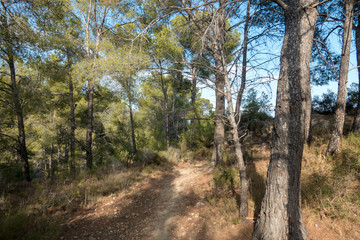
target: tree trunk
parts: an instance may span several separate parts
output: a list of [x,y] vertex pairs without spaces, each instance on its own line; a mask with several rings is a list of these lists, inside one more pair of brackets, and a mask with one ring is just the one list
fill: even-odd
[[274,132],[272,142],[270,162],[267,174],[266,191],[262,203],[259,218],[256,223],[253,236],[253,240],[307,239],[307,232],[301,216],[300,195],[300,181],[301,165],[305,136],[307,113],[308,86],[310,85],[309,74],[309,64],[310,62],[313,38],[317,16],[317,9],[309,6],[315,2],[311,0],[300,0],[298,1],[288,1],[289,5],[283,4],[285,19],[285,34],[281,54],[281,60],[280,76],[278,82],[276,112],[274,122]]
[[[357,132],[359,132],[360,130],[360,69],[359,67],[357,68],[358,76],[358,83],[359,81],[358,90],[358,99],[356,113],[355,115],[354,120],[352,127],[352,131]],[[360,66],[360,16],[358,16],[357,22],[357,26],[355,30],[356,32],[356,48],[357,66],[359,66]]]
[[53,175],[53,161],[54,163],[53,154],[53,143],[51,143],[50,150],[50,155],[48,165],[49,165],[48,170],[48,176],[50,179]]
[[26,139],[24,123],[23,116],[22,108],[19,99],[18,91],[19,91],[16,81],[15,67],[14,60],[12,54],[12,50],[8,50],[10,51],[9,56],[9,62],[11,82],[11,87],[13,96],[13,100],[15,111],[17,117],[18,137],[18,151],[21,158],[22,166],[22,170],[23,178],[27,181],[31,181],[30,173],[30,169],[29,165],[27,148],[26,145]]
[[[195,102],[196,104],[197,83],[197,72],[196,68],[193,68],[191,69],[192,73],[192,79],[191,98],[191,105],[193,112],[194,113],[193,118],[196,118],[196,107]],[[194,135],[195,133],[195,119],[191,119],[190,128],[190,146],[192,149],[195,145]]]
[[345,18],[343,36],[342,54],[340,66],[340,73],[338,85],[338,90],[336,108],[334,119],[334,129],[330,140],[328,146],[326,154],[333,154],[339,152],[341,144],[341,139],[343,134],[343,130],[346,112],[346,101],[347,83],[348,71],[350,58],[351,36],[354,11],[355,0],[344,0],[345,8]]
[[136,144],[135,131],[135,126],[133,116],[132,106],[130,92],[128,92],[129,107],[130,115],[131,130],[132,142],[132,154],[135,156],[137,152]]
[[226,100],[227,98],[229,114],[228,119],[231,127],[231,131],[233,139],[236,158],[241,182],[240,205],[240,217],[248,217],[248,194],[249,182],[246,173],[246,168],[241,147],[240,140],[238,134],[238,125],[236,122],[235,113],[233,109],[233,105],[232,100],[230,83],[227,75],[226,68],[225,73]]
[[74,93],[73,80],[72,82],[71,66],[72,62],[71,61],[71,57],[69,51],[67,51],[67,55],[68,67],[67,72],[68,70],[69,84],[69,97],[70,117],[70,125],[71,123],[70,130],[70,174],[75,175],[76,173],[75,163],[76,161],[75,151],[76,145],[75,131],[76,129],[75,114]]
[[216,97],[215,119],[214,140],[214,147],[211,162],[213,166],[220,164],[223,162],[223,156],[225,136],[225,127],[224,123],[225,115],[225,109],[224,86],[224,77],[217,73],[215,87],[216,87],[215,91]]
[[167,87],[165,86],[165,82],[164,82],[162,70],[161,65],[161,61],[160,64],[160,70],[161,86],[164,99],[165,115],[165,131],[166,145],[168,149],[170,147],[169,132],[169,107],[167,91]]
[[244,35],[242,63],[241,78],[241,85],[237,96],[235,112],[235,119],[238,125],[241,120],[241,112],[240,107],[241,109],[241,103],[246,84],[247,63],[247,58],[248,40],[248,36],[250,17],[250,13],[251,3],[252,2],[248,1],[248,5],[247,7],[245,24],[244,29]]
[[17,85],[16,79],[15,60],[15,54],[13,50],[12,37],[11,39],[10,28],[8,22],[7,10],[5,2],[1,2],[2,8],[2,14],[1,19],[4,30],[5,40],[5,44],[6,52],[8,59],[5,59],[9,66],[10,72],[11,88],[14,107],[14,111],[16,115],[17,119],[18,137],[17,151],[21,158],[22,166],[22,174],[24,179],[31,182],[29,162],[28,159],[28,154],[26,144],[26,140],[25,129],[24,125],[23,112],[19,97],[19,89]]
[[94,90],[93,88],[93,84],[91,80],[88,80],[88,106],[87,119],[86,138],[86,162],[87,168],[91,169],[93,166],[93,160],[92,147],[93,141],[92,137],[93,129],[93,94]]

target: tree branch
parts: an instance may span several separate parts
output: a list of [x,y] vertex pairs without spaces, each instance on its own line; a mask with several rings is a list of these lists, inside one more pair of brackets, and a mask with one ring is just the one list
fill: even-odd
[[288,5],[286,4],[281,0],[271,0],[276,3],[282,8],[285,10],[288,8]]

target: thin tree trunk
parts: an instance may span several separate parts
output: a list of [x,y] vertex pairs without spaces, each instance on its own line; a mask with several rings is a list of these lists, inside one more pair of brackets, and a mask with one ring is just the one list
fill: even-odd
[[[192,79],[191,98],[191,106],[194,114],[194,118],[196,117],[196,107],[195,102],[196,104],[197,83],[197,73],[196,68],[192,68]],[[195,120],[196,119],[191,119],[190,126],[190,146],[192,149],[195,145],[194,135],[195,133]]]
[[164,99],[165,115],[165,135],[167,148],[171,147],[170,146],[169,131],[169,107],[167,91],[167,87],[165,86],[165,82],[164,82],[162,70],[161,65],[161,61],[160,64],[160,70],[161,86]]
[[224,123],[225,113],[225,109],[224,86],[224,80],[222,76],[220,77],[217,73],[215,87],[216,87],[215,91],[216,99],[215,118],[214,141],[214,147],[211,162],[213,166],[220,164],[223,162],[223,156],[225,136],[225,127]]
[[231,86],[227,74],[226,72],[225,78],[226,97],[228,104],[229,115],[228,117],[231,128],[231,131],[233,139],[236,158],[241,182],[240,205],[240,217],[248,217],[248,193],[249,183],[246,172],[246,168],[241,148],[240,139],[238,135],[238,125],[236,122],[235,113],[233,109],[233,106],[231,92]]
[[76,157],[75,153],[76,143],[75,133],[76,129],[75,114],[74,93],[74,89],[71,70],[71,63],[72,65],[71,57],[69,51],[67,51],[67,59],[68,63],[67,68],[69,80],[69,97],[70,117],[70,125],[71,123],[70,130],[70,174],[75,175],[76,173],[76,166],[75,168]]
[[49,167],[48,168],[48,176],[50,179],[53,175],[53,170],[52,172],[53,166],[53,150],[54,146],[53,148],[53,143],[51,143],[50,150],[50,155],[48,163]]
[[88,168],[91,169],[93,165],[93,160],[92,147],[93,141],[92,137],[93,129],[93,94],[94,90],[93,88],[93,84],[91,80],[88,80],[88,106],[87,119],[86,138],[86,163]]
[[357,26],[355,30],[356,32],[356,51],[357,63],[358,69],[357,67],[358,77],[358,83],[359,81],[358,90],[358,99],[356,113],[354,119],[354,121],[352,127],[352,131],[357,132],[359,132],[360,130],[360,67],[359,69],[360,63],[360,16],[358,16],[357,22]]
[[[17,116],[18,138],[18,149],[22,164],[22,170],[23,178],[27,181],[31,181],[30,172],[30,170],[28,158],[28,154],[26,144],[26,139],[24,123],[23,116],[22,108],[19,100],[19,96],[18,92],[19,90],[16,83],[15,66],[13,56],[10,56],[9,59],[10,74],[11,80],[11,85],[13,96],[13,100],[14,104],[15,112]],[[10,52],[12,52],[11,49]]]
[[131,130],[132,140],[132,154],[135,155],[136,155],[137,151],[136,145],[135,130],[135,126],[133,116],[132,105],[131,98],[130,94],[132,93],[128,92],[128,99],[130,115]]
[[315,2],[311,0],[300,0],[298,1],[288,1],[289,5],[279,1],[284,9],[285,19],[285,34],[280,59],[281,63],[280,74],[278,84],[276,106],[276,112],[274,122],[274,132],[272,142],[270,162],[267,174],[266,191],[262,203],[259,218],[256,223],[253,235],[253,240],[306,239],[307,237],[307,232],[301,216],[300,195],[300,184],[301,164],[305,139],[305,133],[306,127],[308,90],[307,89],[310,84],[309,75],[309,68],[313,39],[317,16],[317,9],[309,6]]
[[15,54],[13,50],[12,40],[10,35],[10,31],[8,21],[7,10],[5,2],[1,2],[3,12],[2,13],[1,19],[3,27],[4,27],[5,43],[6,52],[8,59],[5,59],[9,66],[10,72],[11,88],[14,107],[14,111],[16,115],[17,119],[18,137],[18,142],[17,151],[21,158],[22,166],[22,172],[23,178],[27,181],[31,181],[29,163],[28,158],[28,154],[26,144],[26,138],[25,129],[24,125],[23,112],[19,97],[19,89],[17,85],[16,79],[15,60]]
[[340,66],[340,73],[338,85],[338,90],[336,108],[334,119],[334,129],[330,140],[328,146],[326,154],[332,154],[336,153],[340,151],[341,143],[341,139],[343,134],[343,130],[346,112],[346,99],[348,70],[349,66],[350,56],[351,38],[354,10],[355,0],[344,0],[345,8],[345,18],[343,36],[342,54]]
[[236,103],[235,113],[235,117],[236,123],[239,123],[241,119],[241,111],[240,111],[242,99],[246,84],[247,63],[247,58],[248,40],[248,36],[250,17],[250,13],[251,3],[252,2],[248,1],[248,5],[247,7],[245,24],[244,29],[244,35],[242,63],[241,78],[241,83],[240,88],[238,92]]
[[50,151],[49,168],[49,177],[53,177],[55,172],[55,167],[56,167],[54,155],[54,147],[53,140],[54,142],[55,125],[55,120],[56,114],[55,116],[55,111],[53,111],[50,117],[51,117],[51,131],[52,131],[51,135],[52,135]]

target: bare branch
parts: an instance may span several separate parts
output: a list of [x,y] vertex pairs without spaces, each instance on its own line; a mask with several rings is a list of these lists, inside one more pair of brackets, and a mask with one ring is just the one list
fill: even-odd
[[282,8],[285,10],[288,8],[288,5],[286,4],[281,0],[271,0],[276,3]]

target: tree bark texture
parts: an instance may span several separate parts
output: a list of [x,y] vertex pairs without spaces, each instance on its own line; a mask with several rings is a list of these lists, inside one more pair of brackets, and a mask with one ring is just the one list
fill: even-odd
[[285,20],[285,34],[281,54],[281,60],[280,76],[278,82],[276,108],[274,123],[274,127],[269,168],[267,173],[266,190],[262,203],[259,217],[256,223],[252,240],[307,239],[307,232],[301,216],[300,197],[300,182],[301,164],[306,133],[306,119],[308,119],[307,102],[309,92],[307,90],[310,84],[309,75],[309,66],[314,33],[317,16],[317,9],[309,6],[316,2],[312,0],[301,0],[297,1],[287,1],[288,5],[284,8]]
[[326,154],[332,154],[336,153],[340,151],[341,143],[341,139],[343,134],[343,130],[346,112],[346,102],[347,82],[349,63],[350,59],[351,37],[353,20],[355,0],[344,0],[345,8],[345,20],[343,29],[343,36],[342,53],[340,67],[340,71],[338,85],[338,90],[336,108],[334,119],[334,127],[331,138],[328,145]]
[[358,69],[357,67],[358,77],[358,83],[359,81],[358,90],[358,99],[356,113],[354,117],[354,121],[352,127],[352,131],[357,132],[359,132],[360,130],[360,67],[359,69],[360,63],[360,16],[358,16],[357,23],[357,25],[355,29],[356,33],[356,40],[355,38],[356,44],[356,53],[357,63]]

